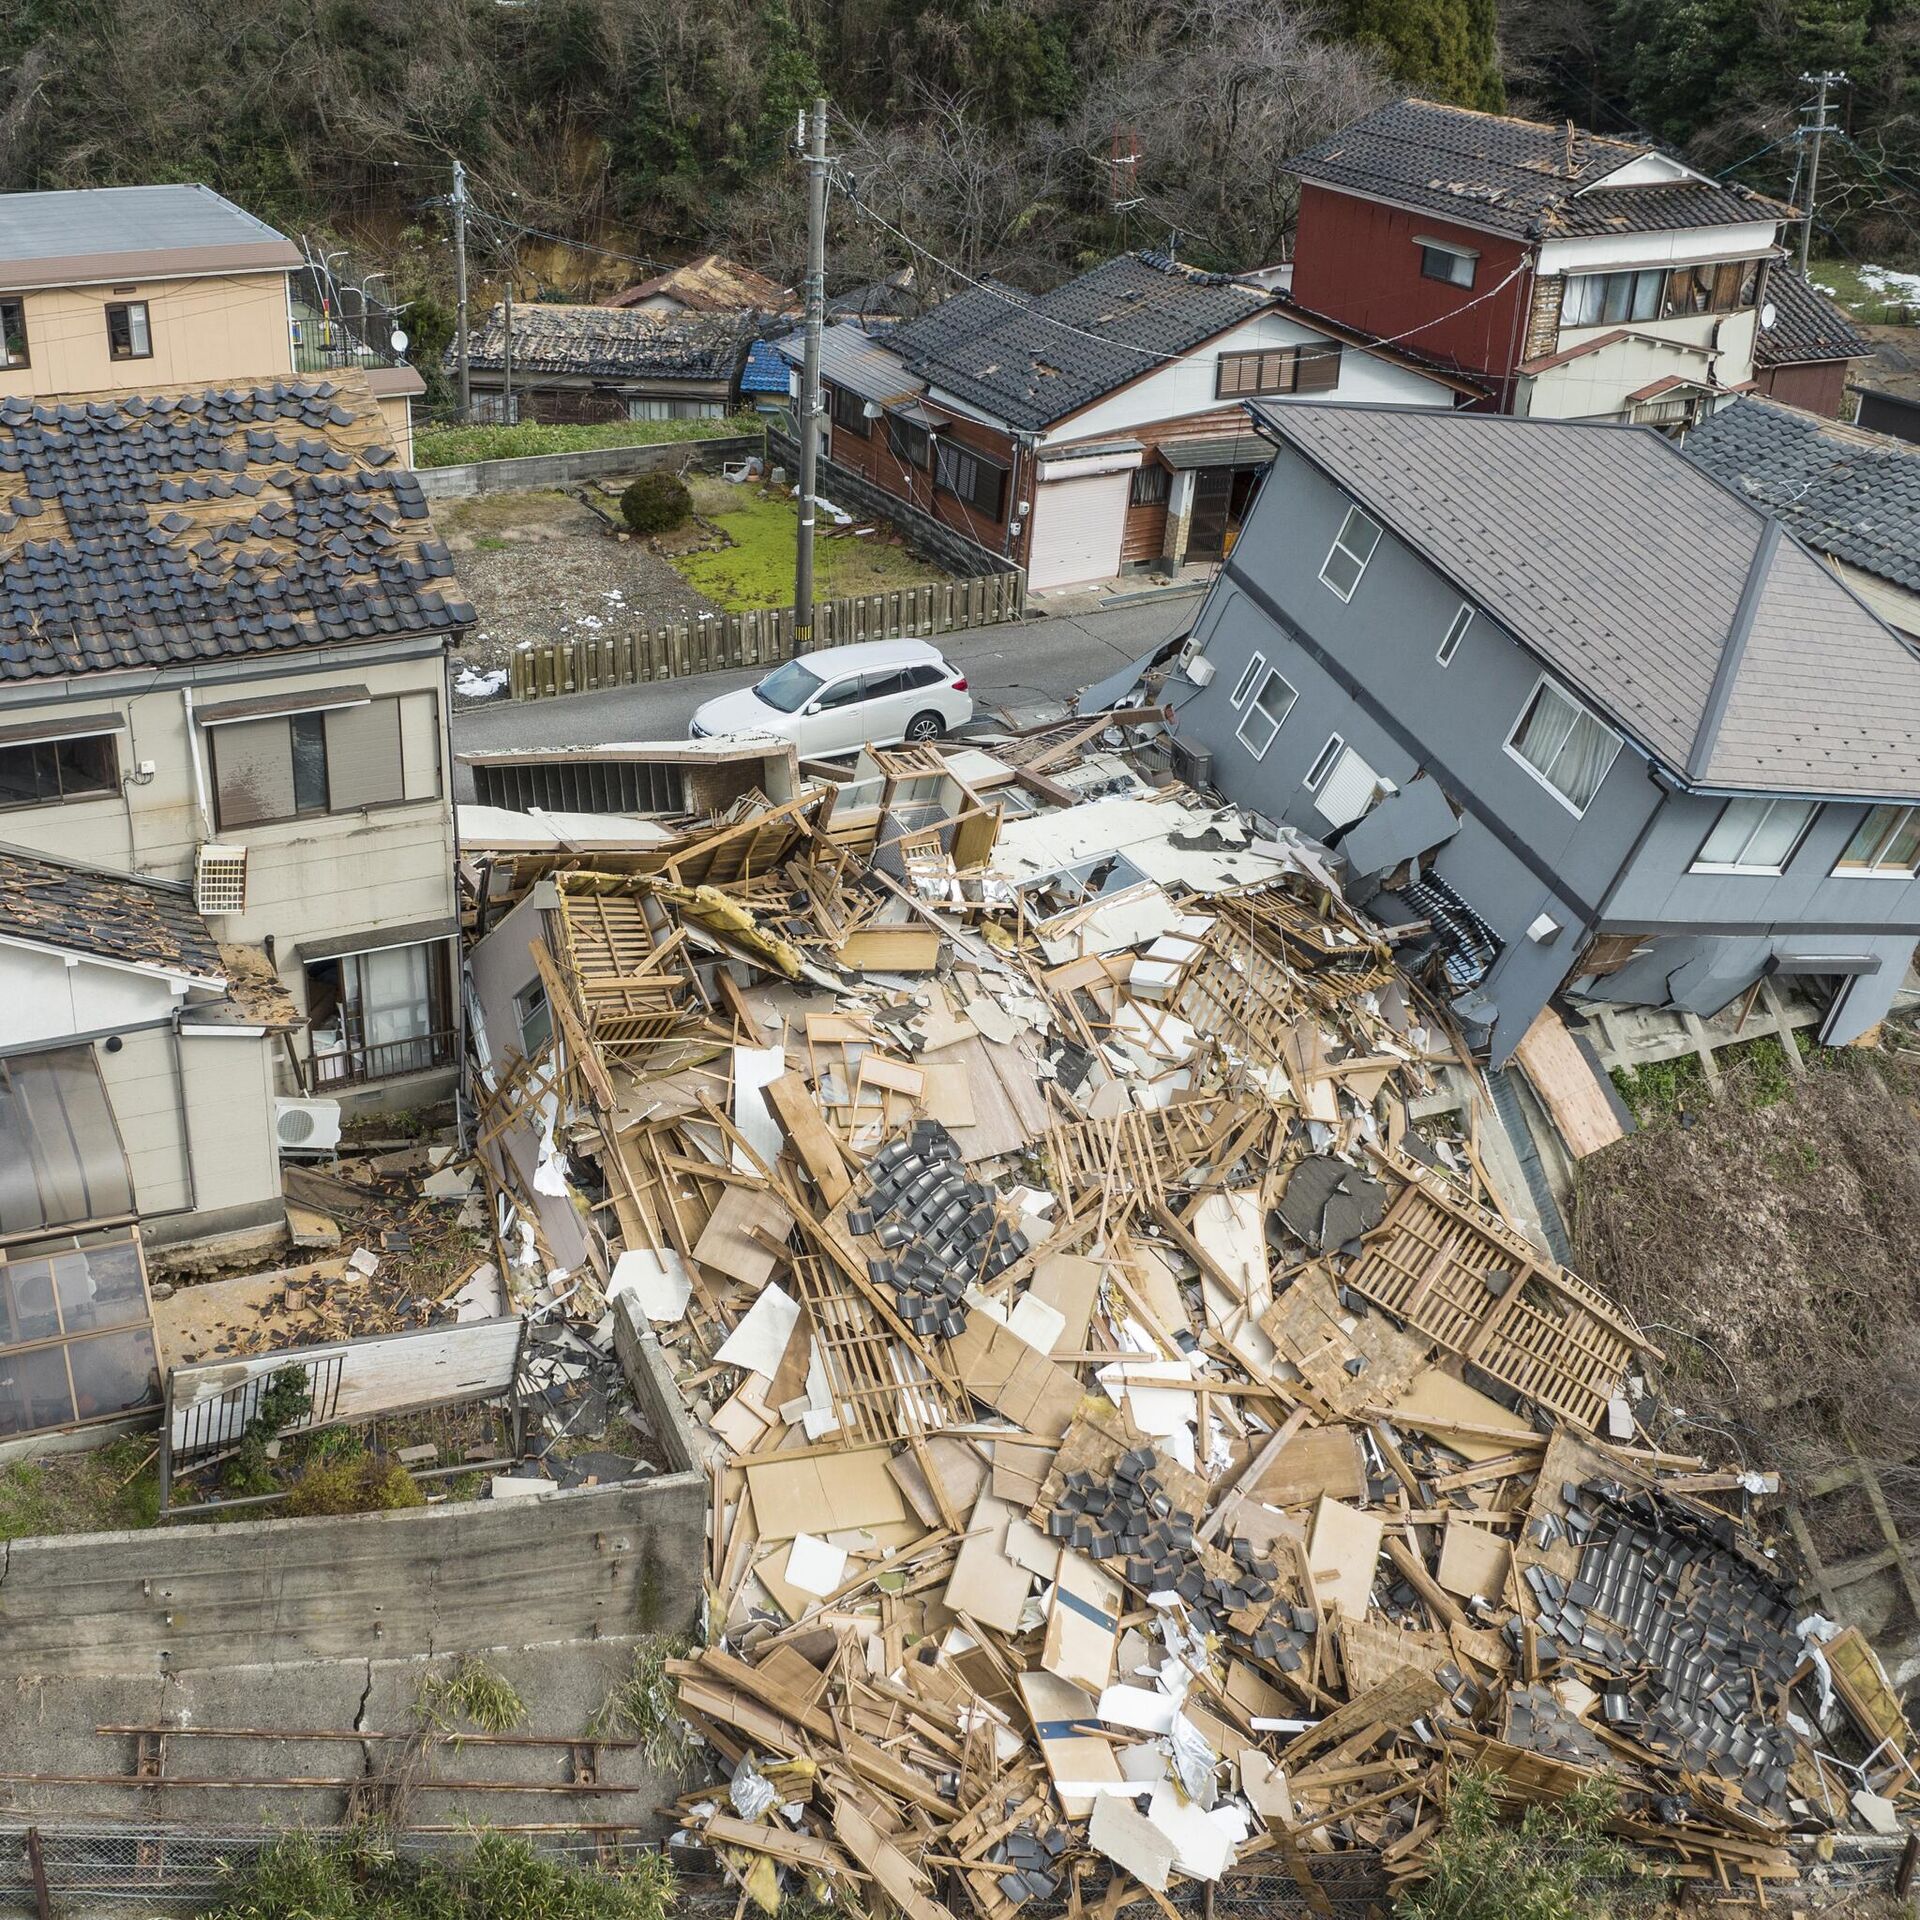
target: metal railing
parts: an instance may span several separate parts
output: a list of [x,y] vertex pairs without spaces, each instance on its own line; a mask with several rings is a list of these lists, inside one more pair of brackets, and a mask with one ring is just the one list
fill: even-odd
[[338,1051],[313,1056],[310,1065],[310,1088],[313,1093],[323,1093],[330,1089],[426,1071],[452,1063],[456,1036],[452,1029],[392,1042],[369,1045],[351,1044]]
[[386,369],[401,364],[399,357],[387,351],[375,349],[352,335],[337,320],[328,329],[313,321],[300,322],[293,344],[294,370],[303,373],[316,373],[344,369]]
[[305,1375],[311,1401],[307,1412],[285,1421],[279,1429],[281,1436],[304,1431],[332,1421],[336,1410],[345,1355],[334,1352],[260,1373],[221,1394],[174,1411],[175,1431],[170,1437],[169,1453],[174,1463],[190,1463],[199,1455],[234,1446],[258,1411],[260,1402],[274,1382],[291,1372]]

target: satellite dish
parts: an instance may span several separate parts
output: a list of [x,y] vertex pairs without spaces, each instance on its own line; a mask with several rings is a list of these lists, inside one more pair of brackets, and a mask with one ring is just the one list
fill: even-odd
[[1771,330],[1777,322],[1778,314],[1776,305],[1770,301],[1762,305],[1759,317],[1759,323],[1762,330]]
[[409,344],[409,337],[405,331],[395,328],[390,337],[390,348],[396,353],[404,353]]

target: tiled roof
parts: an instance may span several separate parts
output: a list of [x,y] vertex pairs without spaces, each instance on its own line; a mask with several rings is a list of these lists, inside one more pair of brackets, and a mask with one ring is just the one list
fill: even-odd
[[17,396],[0,399],[0,679],[16,680],[255,654],[464,627],[475,617],[453,580],[448,549],[434,537],[421,487],[386,443],[386,427],[362,373],[345,371],[331,379],[262,382],[168,394],[114,393],[41,403]]
[[1760,328],[1755,339],[1755,364],[1763,367],[1818,361],[1864,358],[1873,351],[1872,344],[1829,297],[1785,265],[1777,265],[1767,278],[1766,302],[1774,308],[1774,325]]
[[1746,395],[1720,410],[1687,433],[1683,451],[1703,470],[1777,518],[1813,548],[1904,588],[1920,592],[1920,447]]
[[1123,255],[1023,304],[1008,304],[974,290],[964,319],[981,323],[965,330],[953,315],[943,335],[929,329],[953,303],[895,329],[886,344],[932,385],[1022,430],[1043,429],[1272,304],[1268,293],[1225,276],[1199,273],[1155,254]]
[[1698,181],[1603,188],[1595,183],[1658,150],[1643,142],[1602,137],[1564,124],[1537,123],[1414,99],[1399,100],[1341,130],[1287,164],[1302,180],[1439,214],[1466,225],[1526,238],[1688,228],[1785,218],[1789,210],[1741,187]]
[[767,393],[785,395],[790,391],[789,370],[776,342],[766,340],[756,340],[751,345],[741,374],[740,385],[743,393]]
[[0,845],[0,938],[12,938],[224,984],[227,976],[220,949],[194,906],[190,892],[137,876],[109,873]]
[[951,295],[915,318],[906,319],[890,330],[887,337],[890,349],[903,355],[937,354],[966,343],[1007,316],[1010,310],[1027,307],[1035,296],[1009,283],[991,278]]
[[[683,315],[599,306],[537,303],[515,305],[512,323],[512,362],[515,376],[570,375],[616,379],[649,377],[728,381],[752,330],[752,315]],[[501,371],[505,361],[506,335],[503,308],[496,306],[469,342],[470,366],[481,371]]]
[[792,290],[779,287],[768,278],[743,264],[715,254],[710,254],[626,288],[604,303],[611,309],[635,307],[650,297],[666,296],[694,313],[788,312],[796,309]]
[[[1658,433],[1645,428],[1455,412],[1294,403],[1256,409],[1275,436],[1301,452],[1674,775],[1702,788],[1842,797],[1920,799],[1920,660],[1822,564]],[[1235,551],[1234,566],[1260,565],[1262,526],[1257,515]]]

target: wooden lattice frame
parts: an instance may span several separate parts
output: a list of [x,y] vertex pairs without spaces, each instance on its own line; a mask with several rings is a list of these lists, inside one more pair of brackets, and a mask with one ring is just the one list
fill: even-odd
[[793,1288],[807,1311],[841,1424],[841,1437],[850,1445],[907,1439],[958,1422],[963,1416],[944,1384],[929,1374],[920,1360],[885,1326],[866,1298],[845,1283],[830,1262],[810,1253],[791,1256]]
[[678,951],[686,937],[684,927],[660,935],[648,913],[644,882],[613,887],[585,885],[570,875],[559,882],[558,895],[565,969],[577,993],[588,1030],[604,1058],[632,1059],[659,1042],[678,1037],[704,1009],[689,967]]
[[1401,1189],[1344,1280],[1346,1285],[1482,1371],[1578,1425],[1596,1431],[1632,1355],[1647,1344],[1632,1321],[1574,1275],[1538,1259],[1525,1239],[1465,1202],[1424,1164],[1388,1147],[1371,1150]]

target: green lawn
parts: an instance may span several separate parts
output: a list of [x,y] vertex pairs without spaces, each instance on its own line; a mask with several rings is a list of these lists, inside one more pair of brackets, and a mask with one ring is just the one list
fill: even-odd
[[590,450],[610,446],[640,445],[710,438],[762,430],[758,416],[748,413],[729,418],[571,425],[524,423],[516,425],[433,426],[420,429],[415,435],[415,464],[418,469],[463,464],[478,461]]
[[[1860,268],[1852,262],[1816,259],[1810,263],[1808,278],[1816,285],[1826,290],[1855,321],[1867,325],[1907,325],[1911,313],[1920,300],[1903,299],[1899,293],[1871,288],[1862,280]],[[1913,269],[1902,267],[1894,271],[1907,272]]]
[[[726,548],[665,556],[690,584],[725,611],[736,612],[792,604],[798,514],[792,498],[696,477],[693,484],[697,509],[725,530],[735,544]],[[821,599],[878,592],[928,583],[938,572],[879,532],[861,537],[824,537],[829,524],[823,515],[815,550],[816,594]]]

